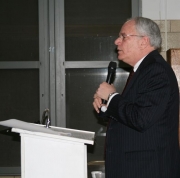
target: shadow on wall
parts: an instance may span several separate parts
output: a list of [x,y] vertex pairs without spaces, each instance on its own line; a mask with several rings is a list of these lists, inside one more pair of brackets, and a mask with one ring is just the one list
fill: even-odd
[[179,95],[179,149],[180,147],[180,93]]
[[[180,48],[171,48],[173,49],[169,49],[167,52],[167,60],[168,62],[171,66],[174,71],[175,74],[178,82],[179,90],[180,91]],[[180,100],[179,102],[179,149],[180,147]],[[180,98],[180,93],[179,94],[179,100]]]

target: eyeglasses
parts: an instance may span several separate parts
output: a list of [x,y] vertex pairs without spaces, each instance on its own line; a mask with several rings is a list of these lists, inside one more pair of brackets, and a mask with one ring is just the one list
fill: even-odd
[[127,37],[131,36],[140,37],[145,37],[141,35],[135,35],[131,34],[133,35],[129,34],[125,34],[123,33],[119,35],[119,38],[121,38],[123,42]]

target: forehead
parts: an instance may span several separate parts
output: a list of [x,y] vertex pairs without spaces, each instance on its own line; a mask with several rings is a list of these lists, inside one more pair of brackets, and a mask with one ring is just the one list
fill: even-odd
[[122,27],[120,31],[120,33],[131,34],[132,34],[136,33],[135,22],[131,20],[132,21],[127,21]]

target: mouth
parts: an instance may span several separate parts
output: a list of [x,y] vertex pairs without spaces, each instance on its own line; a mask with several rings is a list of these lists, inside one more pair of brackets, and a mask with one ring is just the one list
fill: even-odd
[[118,52],[123,51],[119,48],[117,48],[117,50]]
[[123,50],[119,50],[118,48],[118,53],[119,55],[122,51]]

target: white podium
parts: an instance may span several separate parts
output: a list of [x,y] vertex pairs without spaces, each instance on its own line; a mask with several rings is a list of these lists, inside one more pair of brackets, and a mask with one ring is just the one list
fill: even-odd
[[87,178],[87,149],[86,144],[94,144],[94,132],[91,132],[78,130],[56,127],[46,128],[42,125],[32,124],[12,119],[10,120],[0,122],[0,125],[11,127],[13,132],[20,133],[21,139],[21,178]]

